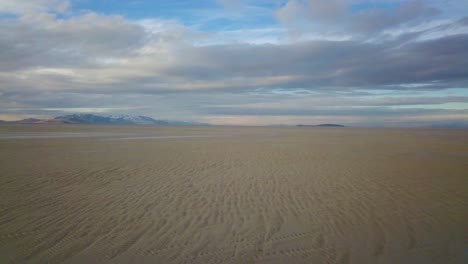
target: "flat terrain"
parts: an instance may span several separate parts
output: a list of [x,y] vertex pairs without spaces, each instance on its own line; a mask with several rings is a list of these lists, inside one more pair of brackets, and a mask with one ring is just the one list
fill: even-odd
[[0,263],[331,263],[468,263],[468,130],[313,128],[258,128],[202,127],[198,128],[66,126],[40,125],[4,126],[0,127]]

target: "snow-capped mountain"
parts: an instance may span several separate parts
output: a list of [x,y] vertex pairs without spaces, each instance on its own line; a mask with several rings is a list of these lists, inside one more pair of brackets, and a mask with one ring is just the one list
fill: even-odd
[[55,120],[59,120],[70,123],[85,124],[92,124],[115,125],[170,125],[179,126],[184,125],[188,126],[195,125],[208,125],[206,124],[191,122],[153,119],[153,118],[145,116],[119,115],[107,115],[109,116],[90,114],[73,114],[69,115],[61,116],[55,118]]

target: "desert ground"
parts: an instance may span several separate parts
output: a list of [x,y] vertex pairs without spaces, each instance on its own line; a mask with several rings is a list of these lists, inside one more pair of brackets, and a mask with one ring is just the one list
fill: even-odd
[[1,125],[0,130],[0,263],[313,263],[468,263],[468,130],[418,129],[315,128],[209,127],[116,127],[73,125]]

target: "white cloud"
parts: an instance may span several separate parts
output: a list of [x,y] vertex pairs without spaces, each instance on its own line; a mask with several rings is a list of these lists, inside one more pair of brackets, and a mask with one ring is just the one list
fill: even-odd
[[100,58],[119,57],[132,53],[134,49],[143,46],[146,36],[144,30],[141,26],[130,22],[119,16],[103,16],[93,13],[89,13],[64,19],[59,19],[51,13],[35,13],[25,15],[14,21],[9,20],[0,22],[0,44],[4,52],[0,53],[0,70],[11,71],[37,67],[78,67],[95,63],[95,60]]
[[10,13],[20,15],[36,13],[41,12],[51,12],[64,13],[70,9],[71,5],[70,1],[62,0],[0,0],[0,13]]

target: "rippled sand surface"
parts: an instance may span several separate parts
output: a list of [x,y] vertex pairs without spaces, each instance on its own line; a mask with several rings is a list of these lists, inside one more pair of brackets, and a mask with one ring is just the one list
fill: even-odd
[[306,263],[468,263],[468,130],[315,128],[175,128],[64,126],[0,126],[0,263]]

